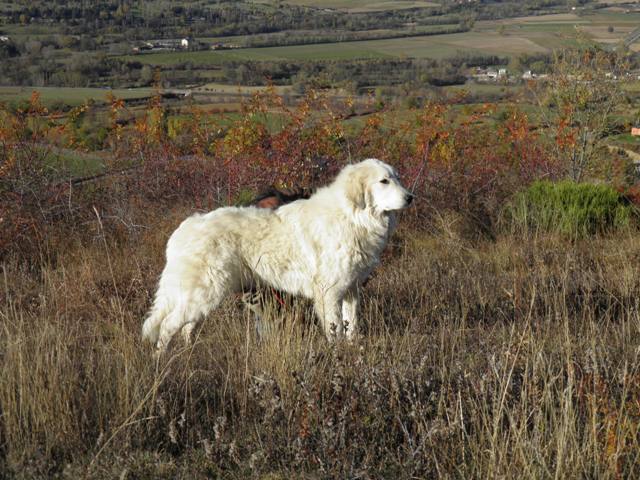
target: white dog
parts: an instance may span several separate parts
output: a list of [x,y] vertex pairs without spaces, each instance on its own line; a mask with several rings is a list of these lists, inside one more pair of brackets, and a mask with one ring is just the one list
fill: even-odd
[[414,197],[401,185],[395,169],[375,158],[344,167],[332,184],[319,190],[309,199],[296,201],[273,210],[250,207],[226,207],[204,214],[196,214],[186,219],[169,238],[166,253],[166,265],[162,273],[153,306],[143,326],[143,337],[157,344],[158,352],[164,351],[175,333],[181,328],[188,342],[191,329],[229,294],[256,284],[265,284],[289,293],[302,295],[313,300],[316,313],[327,338],[334,334],[351,338],[357,327],[357,289],[375,267],[396,223],[395,212],[408,206]]

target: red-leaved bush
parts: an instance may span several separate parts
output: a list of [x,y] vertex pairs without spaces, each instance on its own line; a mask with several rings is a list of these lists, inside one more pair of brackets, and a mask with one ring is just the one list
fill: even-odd
[[193,105],[178,111],[169,111],[157,93],[142,114],[134,115],[120,98],[108,97],[102,128],[106,131],[100,154],[104,161],[101,173],[85,176],[55,164],[55,153],[87,150],[82,126],[95,106],[83,105],[63,116],[50,113],[35,94],[27,108],[15,110],[0,109],[0,251],[3,255],[13,250],[31,252],[51,241],[63,241],[86,234],[86,227],[100,217],[102,230],[118,235],[130,235],[177,206],[190,210],[208,210],[220,205],[238,203],[270,184],[280,188],[311,189],[328,181],[346,163],[374,156],[398,167],[405,184],[420,197],[412,214],[414,222],[425,224],[434,210],[450,209],[484,215],[489,222],[509,195],[539,177],[554,177],[561,170],[524,113],[514,108],[495,121],[495,105],[482,105],[460,112],[456,100],[427,104],[422,108],[406,112],[391,109],[362,115],[357,112],[371,112],[373,100],[336,99],[322,92],[310,92],[292,108],[269,88],[243,103],[238,114],[212,113]]

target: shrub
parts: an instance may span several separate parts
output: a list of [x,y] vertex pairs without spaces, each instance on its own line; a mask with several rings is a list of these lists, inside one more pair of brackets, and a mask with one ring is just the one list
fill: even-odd
[[548,181],[536,181],[526,189],[518,193],[505,209],[504,221],[514,230],[544,232],[555,232],[574,238],[578,238],[599,233],[606,233],[628,225],[632,214],[631,205],[625,204],[623,196],[609,186],[575,182],[566,180],[555,183]]

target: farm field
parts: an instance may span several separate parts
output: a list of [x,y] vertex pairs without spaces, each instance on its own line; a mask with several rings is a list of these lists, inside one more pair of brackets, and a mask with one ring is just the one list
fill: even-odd
[[78,88],[68,87],[0,87],[0,102],[9,102],[24,101],[29,99],[34,91],[39,92],[41,101],[45,104],[57,103],[61,102],[70,105],[79,105],[90,99],[99,102],[105,101],[108,94],[110,93],[119,98],[126,99],[140,99],[150,97],[153,93],[153,89],[149,88],[129,89]]
[[391,1],[387,0],[379,1],[355,0],[330,0],[326,1],[308,0],[288,0],[284,2],[293,5],[299,5],[319,8],[332,9],[336,9],[354,13],[361,12],[396,10],[414,8],[437,7],[440,3],[429,1],[417,1],[407,0]]
[[219,65],[225,62],[234,61],[265,61],[288,60],[333,60],[357,58],[381,58],[393,56],[377,50],[375,45],[371,46],[370,43],[387,41],[381,39],[380,41],[350,42],[294,46],[251,48],[232,50],[186,52],[168,52],[134,55],[119,57],[125,60],[136,61],[147,64],[160,65],[171,65],[179,63],[190,62],[196,65]]
[[230,94],[235,94],[246,95],[266,90],[268,88],[273,88],[274,92],[278,94],[283,94],[291,91],[291,87],[285,86],[276,86],[272,87],[258,86],[252,86],[232,85],[217,83],[208,83],[193,89],[194,92],[207,93]]
[[[607,10],[600,10],[596,13],[582,16],[571,13],[523,17],[476,23],[474,30],[488,34],[502,28],[502,35],[508,38],[525,38],[546,49],[555,48],[574,45],[576,36],[581,33],[597,42],[606,43],[614,43],[621,40],[629,33],[640,24],[640,13],[622,14],[618,12]],[[608,28],[613,26],[613,31],[609,33]]]
[[[496,21],[478,21],[470,32],[429,36],[306,45],[195,52],[167,52],[125,56],[120,58],[133,61],[162,66],[188,62],[198,65],[219,65],[227,61],[332,60],[388,58],[401,58],[405,57],[442,59],[463,52],[469,51],[489,54],[506,55],[548,52],[552,49],[575,45],[578,30],[597,41],[610,44],[619,41],[637,25],[640,14],[623,14],[608,11],[582,17],[574,14],[557,14],[541,16],[521,17]],[[216,41],[233,42],[235,37],[216,37]],[[614,32],[608,32],[609,26],[613,26]]]
[[469,83],[462,85],[456,85],[443,87],[443,90],[449,93],[455,93],[465,91],[471,94],[518,94],[523,92],[524,87],[520,85],[482,84],[469,82]]
[[467,32],[465,33],[406,38],[293,46],[239,49],[235,50],[192,52],[172,52],[122,56],[126,60],[163,66],[187,62],[191,62],[197,65],[218,65],[228,61],[326,60],[393,58],[411,57],[418,58],[444,58],[454,55],[460,51],[471,51],[498,54],[513,54],[543,52],[547,49],[527,38],[504,37],[494,33]]
[[49,35],[62,33],[62,29],[58,26],[30,25],[19,25],[11,24],[9,25],[3,25],[2,28],[3,33],[8,35],[15,36],[43,37]]

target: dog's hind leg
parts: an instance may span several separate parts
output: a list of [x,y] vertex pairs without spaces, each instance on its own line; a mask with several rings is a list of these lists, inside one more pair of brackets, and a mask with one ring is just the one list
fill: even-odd
[[160,326],[158,338],[156,345],[157,353],[161,354],[165,352],[171,340],[177,331],[181,329],[187,323],[185,320],[185,313],[181,307],[176,307],[166,316]]
[[202,321],[193,321],[195,322],[190,322],[184,325],[181,330],[181,334],[185,343],[185,344],[190,345],[192,340],[192,333],[195,329],[201,322]]
[[163,353],[167,348],[174,335],[180,330],[183,337],[186,343],[190,345],[191,333],[205,314],[209,312],[210,308],[203,312],[202,309],[196,309],[189,305],[181,305],[173,309],[165,318],[160,326],[158,340],[156,345],[158,353]]
[[174,335],[180,330],[186,344],[190,344],[192,332],[207,315],[220,304],[222,300],[226,295],[229,289],[227,283],[221,282],[212,287],[206,288],[193,289],[187,294],[181,297],[176,303],[173,309],[167,314],[159,328],[159,333],[157,343],[157,349],[160,354],[165,351]]

